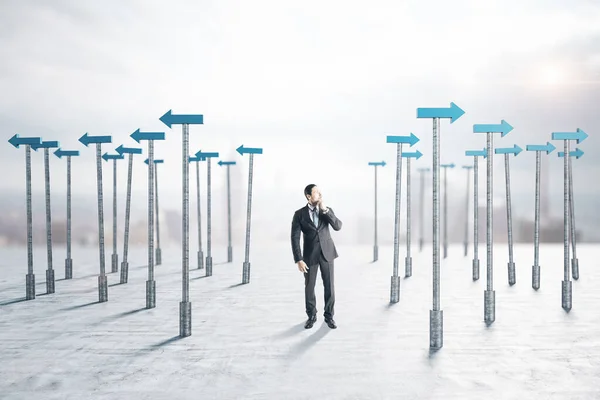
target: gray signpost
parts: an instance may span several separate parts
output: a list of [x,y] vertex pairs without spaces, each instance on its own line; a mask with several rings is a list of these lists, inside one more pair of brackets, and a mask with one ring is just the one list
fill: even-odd
[[228,263],[231,263],[233,261],[232,238],[232,228],[231,224],[232,220],[231,215],[231,194],[230,171],[230,166],[236,165],[236,161],[223,161],[221,160],[217,163],[221,166],[225,165],[227,169],[226,168],[227,176],[227,202],[228,224],[228,252],[227,250],[228,256]]
[[219,158],[219,152],[205,152],[199,151],[195,154],[197,158],[202,158],[206,159],[207,165],[207,247],[206,245],[207,253],[205,261],[206,269],[206,276],[212,276],[213,269],[212,250],[212,208],[211,171],[211,158]]
[[199,163],[202,161],[206,161],[207,158],[201,157],[189,156],[189,162],[196,162],[196,175],[197,197],[197,225],[198,247],[199,249],[197,255],[197,269],[204,269],[204,258],[202,241],[201,218],[201,207],[200,172]]
[[100,273],[98,277],[98,284],[99,302],[104,302],[108,301],[108,289],[107,278],[105,268],[105,255],[104,232],[103,190],[102,181],[102,152],[101,145],[104,143],[111,143],[112,139],[111,136],[90,136],[86,133],[78,140],[87,147],[91,143],[96,145],[96,158],[97,180],[98,210],[99,253],[100,269]]
[[158,167],[157,169],[158,164],[164,163],[164,160],[160,159],[154,159],[154,173],[155,195],[155,208],[156,230],[156,256],[155,254],[156,265],[162,265],[162,253],[160,241],[160,234],[159,211],[159,207],[158,184]]
[[443,211],[444,218],[443,219],[443,224],[444,228],[443,235],[443,259],[447,258],[448,248],[448,205],[447,174],[447,169],[449,168],[453,169],[455,166],[454,162],[450,164],[441,164],[440,167],[444,169],[444,174],[443,178],[444,186]]
[[419,218],[419,251],[421,252],[423,248],[424,244],[424,224],[425,216],[424,212],[425,208],[425,174],[430,171],[430,168],[417,168],[420,175],[420,182],[419,213],[420,217]]
[[117,231],[117,161],[125,157],[121,154],[110,154],[106,153],[101,157],[106,161],[113,160],[113,223],[112,221],[113,227],[113,251],[111,261],[111,272],[114,273],[118,272],[118,262],[117,239],[118,236]]
[[369,162],[368,165],[374,167],[374,239],[373,258],[373,262],[376,262],[378,259],[378,209],[377,211],[378,201],[377,170],[378,166],[384,167],[386,164],[384,160],[380,162]]
[[409,277],[412,276],[412,268],[411,245],[411,222],[412,218],[411,203],[412,199],[411,186],[412,188],[411,179],[411,158],[419,159],[423,154],[418,150],[415,152],[406,152],[402,154],[402,158],[406,158],[407,174],[406,172],[407,186],[407,215],[406,219],[407,223],[406,228],[406,246],[405,269],[405,277]]
[[479,213],[479,203],[478,199],[479,187],[479,180],[478,176],[479,166],[479,157],[487,158],[487,151],[485,148],[482,150],[468,150],[465,152],[466,156],[472,156],[474,161],[473,168],[474,173],[473,178],[474,183],[473,188],[473,196],[474,200],[473,205],[473,254],[472,277],[473,281],[479,280],[480,272],[480,261],[478,256],[479,246],[479,238],[478,234],[479,226],[478,227],[479,219],[478,217]]
[[191,335],[192,322],[191,315],[192,304],[189,300],[189,124],[203,124],[203,115],[174,115],[170,110],[159,119],[170,128],[174,124],[182,124],[182,129],[183,133],[182,138],[182,300],[179,307],[180,315],[179,321],[180,325],[180,337],[186,337]]
[[470,175],[471,169],[473,169],[473,166],[467,165],[463,165],[462,168],[466,170],[467,174],[467,186],[465,202],[465,226],[464,241],[463,245],[464,249],[464,257],[467,257],[468,253],[469,241],[469,214],[470,200],[469,202],[470,196],[470,184],[471,180]]
[[16,148],[20,148],[20,145],[25,145],[26,183],[26,198],[27,220],[27,251],[28,267],[26,277],[26,300],[30,300],[35,299],[36,294],[35,285],[35,277],[33,267],[33,261],[32,206],[31,183],[31,147],[39,145],[41,142],[41,138],[37,137],[20,137],[17,133],[7,141]]
[[502,120],[500,124],[475,124],[473,127],[473,133],[486,133],[487,171],[487,187],[486,192],[487,202],[486,233],[487,241],[487,288],[484,293],[484,320],[488,326],[495,321],[495,292],[493,288],[493,156],[494,152],[493,141],[493,133],[501,133],[502,137],[509,133],[513,128],[506,121]]

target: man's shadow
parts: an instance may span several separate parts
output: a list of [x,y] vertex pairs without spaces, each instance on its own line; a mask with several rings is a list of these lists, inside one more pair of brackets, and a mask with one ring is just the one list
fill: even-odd
[[314,333],[292,348],[289,354],[290,358],[299,358],[319,341],[329,333],[331,329],[323,322],[320,328]]

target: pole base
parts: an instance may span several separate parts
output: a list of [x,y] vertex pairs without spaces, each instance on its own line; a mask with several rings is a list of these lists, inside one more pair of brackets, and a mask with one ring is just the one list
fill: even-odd
[[244,262],[243,264],[243,268],[242,283],[244,284],[248,284],[250,281],[250,262]]
[[473,281],[475,281],[479,280],[480,276],[480,260],[478,259],[473,259],[472,272],[472,277]]
[[35,290],[35,275],[33,274],[27,274],[26,277],[26,300],[30,300],[35,299],[36,295]]
[[107,276],[105,275],[100,275],[99,274],[98,279],[99,301],[100,303],[109,301],[108,300],[108,291]]
[[400,277],[396,276],[392,276],[391,279],[390,299],[390,303],[397,303],[399,302],[400,290]]
[[373,251],[373,262],[379,261],[378,260],[378,246],[374,246]]
[[192,320],[191,310],[192,306],[192,302],[180,302],[180,308],[179,306],[180,312],[180,337],[186,337],[191,336]]
[[484,292],[484,320],[487,325],[492,324],[495,320],[495,291],[493,290],[490,291],[486,290]]
[[148,309],[157,307],[156,306],[156,281],[152,280],[152,281],[148,280],[147,282],[146,280],[146,308]]
[[446,259],[448,254],[448,248],[446,242],[443,246],[443,259]]
[[155,261],[156,261],[155,265],[161,265],[162,263],[162,253],[161,248],[156,248],[155,251]]
[[430,348],[435,349],[439,349],[443,347],[443,310],[430,310]]
[[233,250],[231,246],[228,246],[227,252],[228,256],[227,261],[228,259],[228,263],[231,263],[233,260]]
[[573,258],[571,261],[572,271],[572,276],[574,280],[578,280],[579,278],[579,267],[578,260],[577,258]]
[[516,284],[516,276],[515,263],[513,262],[509,262],[508,265],[508,277],[509,285],[513,285]]
[[562,308],[566,311],[570,311],[572,307],[572,281],[564,281],[563,279],[562,284]]
[[72,279],[73,275],[72,259],[68,258],[66,259],[65,260],[65,280]]
[[212,276],[213,274],[213,269],[212,256],[207,256],[206,259],[206,276]]
[[55,293],[55,274],[53,269],[48,269],[50,270],[46,270],[46,286],[47,294],[51,294]]
[[114,273],[118,272],[118,254],[112,254],[111,263],[111,272]]
[[424,244],[424,239],[419,239],[419,252],[422,252]]
[[465,242],[464,245],[464,257],[467,257],[468,253],[468,242]]
[[540,287],[540,275],[541,271],[539,265],[533,265],[532,268],[532,288],[537,291]]
[[412,275],[412,257],[405,257],[405,277],[411,277]]
[[203,251],[198,251],[197,254],[197,265],[198,265],[197,269],[204,269],[204,260]]
[[120,283],[123,284],[127,283],[128,281],[128,266],[129,268],[128,262],[124,261],[121,264],[121,268]]

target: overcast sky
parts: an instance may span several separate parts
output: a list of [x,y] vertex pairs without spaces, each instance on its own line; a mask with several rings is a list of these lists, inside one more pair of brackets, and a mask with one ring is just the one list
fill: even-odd
[[[583,202],[600,199],[599,123],[597,106],[600,102],[600,2],[579,0],[331,1],[101,1],[64,1],[0,0],[0,130],[4,145],[0,145],[0,167],[6,172],[0,181],[0,190],[24,193],[24,152],[5,143],[13,134],[42,136],[44,140],[59,140],[63,149],[80,149],[82,157],[74,161],[74,192],[93,195],[96,189],[94,151],[77,142],[81,134],[113,135],[113,144],[104,148],[109,152],[120,144],[136,145],[128,136],[135,130],[164,130],[168,140],[156,144],[156,156],[166,160],[160,173],[164,207],[180,208],[181,178],[181,126],[169,129],[157,119],[171,108],[174,113],[203,113],[206,124],[190,128],[191,150],[219,151],[223,159],[237,161],[241,185],[247,173],[247,159],[234,152],[239,145],[264,148],[264,154],[255,157],[255,204],[260,213],[275,209],[288,224],[294,210],[304,204],[300,193],[307,183],[319,184],[328,203],[349,217],[359,207],[372,208],[372,170],[366,162],[384,160],[390,164],[380,172],[382,215],[393,214],[395,146],[385,143],[386,135],[415,133],[421,140],[414,148],[425,154],[414,167],[431,166],[431,120],[416,119],[416,107],[446,107],[453,101],[467,113],[455,123],[441,121],[442,163],[470,164],[463,151],[484,147],[485,137],[471,133],[473,123],[499,123],[503,118],[515,128],[507,137],[494,139],[498,146],[545,144],[552,131],[584,130],[591,136],[579,146],[587,155],[574,163],[576,193]],[[517,214],[532,211],[534,154],[523,152],[512,163],[514,197],[527,199],[515,205]],[[562,161],[554,154],[548,160],[550,189],[557,216],[561,215]],[[64,190],[64,160],[51,159],[53,189]],[[34,186],[43,189],[42,151],[33,155]],[[140,157],[134,172],[136,192],[146,190],[146,171]],[[503,197],[503,159],[496,157],[496,196]],[[450,184],[465,188],[464,170],[449,173]],[[222,171],[215,170],[214,190],[220,193],[224,183]],[[123,162],[119,177],[124,191],[126,175]],[[104,162],[107,185],[111,176],[110,164]]]

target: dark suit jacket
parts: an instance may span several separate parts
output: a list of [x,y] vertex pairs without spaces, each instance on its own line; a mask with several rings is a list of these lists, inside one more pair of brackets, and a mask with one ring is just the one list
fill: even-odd
[[[337,218],[331,208],[325,214],[319,210],[319,226],[316,228],[311,218],[308,204],[295,212],[292,222],[291,231],[291,243],[294,260],[296,263],[302,260],[309,266],[316,265],[319,261],[321,251],[327,262],[332,262],[338,255],[328,227],[330,226],[336,231],[340,230],[342,226],[342,222]],[[301,253],[300,244],[300,236],[302,231],[303,237],[303,250]]]

